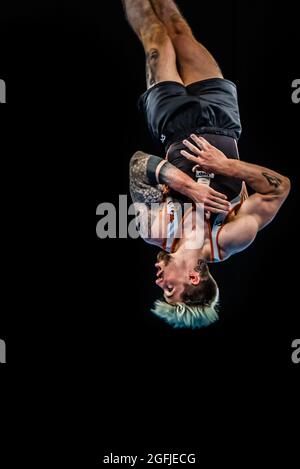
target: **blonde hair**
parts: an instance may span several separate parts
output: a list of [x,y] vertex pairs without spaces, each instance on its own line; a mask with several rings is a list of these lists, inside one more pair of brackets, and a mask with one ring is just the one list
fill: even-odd
[[169,324],[175,328],[190,328],[194,329],[199,328],[206,327],[213,323],[219,319],[218,313],[219,295],[219,291],[217,288],[216,294],[210,304],[200,305],[196,305],[181,303],[170,304],[161,300],[157,300],[154,304],[152,311],[155,315],[165,320]]

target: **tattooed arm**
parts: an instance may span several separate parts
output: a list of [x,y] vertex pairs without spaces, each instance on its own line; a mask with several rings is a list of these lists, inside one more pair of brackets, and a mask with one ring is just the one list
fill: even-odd
[[259,230],[266,226],[275,216],[289,194],[290,188],[290,182],[288,178],[270,169],[238,160],[229,159],[219,150],[210,144],[203,138],[192,135],[193,145],[188,141],[183,142],[186,146],[193,154],[185,150],[181,152],[183,156],[192,161],[199,164],[206,171],[231,177],[235,177],[243,180],[256,192],[244,202],[238,214],[240,216],[251,216],[255,221]]
[[238,160],[229,159],[219,150],[210,144],[203,138],[192,135],[194,145],[187,141],[183,141],[187,148],[194,153],[192,154],[186,150],[181,151],[182,155],[191,161],[200,165],[206,171],[231,177],[235,177],[243,180],[256,192],[245,200],[238,211],[235,216],[231,217],[225,225],[220,234],[219,243],[225,257],[237,252],[241,251],[251,244],[256,236],[257,232],[269,224],[274,218],[289,194],[291,184],[288,178],[270,169]]
[[290,188],[290,182],[288,178],[272,170],[256,165],[247,163],[240,161],[229,165],[225,172],[228,175],[244,179],[253,190],[257,191],[244,201],[236,215],[230,222],[226,224],[220,234],[219,243],[225,257],[243,250],[249,246],[254,240],[258,232],[269,224],[274,218],[289,194]]
[[256,221],[258,230],[260,230],[269,224],[274,218],[282,205],[288,196],[291,187],[290,180],[286,177],[270,169],[256,165],[247,163],[242,161],[235,160],[230,162],[224,174],[243,179],[256,193],[251,195],[243,204],[238,214],[239,217],[250,216]]
[[227,213],[229,209],[230,205],[225,196],[206,185],[199,184],[186,174],[165,160],[153,155],[138,151],[132,157],[130,163],[130,190],[132,199],[134,203],[143,203],[149,206],[153,203],[159,203],[163,201],[163,192],[160,184],[169,186],[173,190],[186,196],[195,203],[203,203],[206,210],[216,213]]
[[157,185],[152,185],[150,182],[147,169],[148,165],[149,155],[146,154],[138,150],[132,157],[130,161],[130,189],[131,197],[134,203],[146,204],[149,208],[152,203],[159,203],[163,201],[163,190]]

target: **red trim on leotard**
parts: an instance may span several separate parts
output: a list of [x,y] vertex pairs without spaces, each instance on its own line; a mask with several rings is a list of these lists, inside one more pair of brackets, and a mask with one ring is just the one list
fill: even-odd
[[207,221],[208,224],[209,236],[211,248],[211,257],[210,255],[211,259],[210,258],[211,262],[213,262],[215,258],[214,255],[214,248],[212,238],[212,231],[211,227],[210,220]]
[[180,228],[182,229],[184,222],[185,219],[190,212],[194,210],[194,205],[192,208],[187,211],[187,213],[184,213],[184,214],[181,220],[180,226],[178,226],[177,231],[174,236],[174,239],[170,248],[170,252],[173,253],[175,248],[175,246],[178,241],[177,235]]

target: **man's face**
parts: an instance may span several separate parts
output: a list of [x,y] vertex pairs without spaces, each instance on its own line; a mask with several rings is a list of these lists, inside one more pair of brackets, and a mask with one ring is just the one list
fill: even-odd
[[189,282],[189,278],[188,271],[184,272],[184,269],[180,269],[176,261],[175,256],[162,251],[158,254],[157,258],[157,262],[155,266],[157,270],[156,277],[156,283],[163,291],[165,301],[169,303],[173,303],[180,302],[182,294],[184,290],[184,284]]

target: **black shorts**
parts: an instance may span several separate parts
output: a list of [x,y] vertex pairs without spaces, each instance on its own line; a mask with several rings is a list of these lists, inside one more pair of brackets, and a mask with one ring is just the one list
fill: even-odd
[[241,128],[236,85],[230,81],[219,78],[214,78],[193,83],[187,86],[171,81],[160,82],[145,92],[139,99],[139,108],[143,111],[151,134],[155,141],[164,145],[166,152],[171,144],[189,136],[190,133],[223,135],[238,140],[241,134]]

